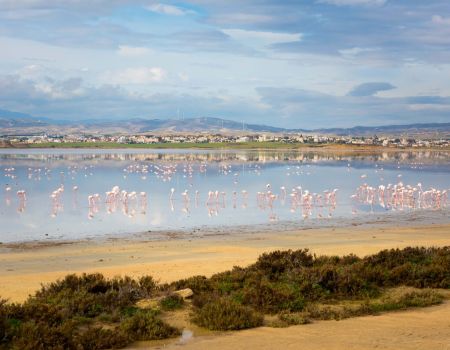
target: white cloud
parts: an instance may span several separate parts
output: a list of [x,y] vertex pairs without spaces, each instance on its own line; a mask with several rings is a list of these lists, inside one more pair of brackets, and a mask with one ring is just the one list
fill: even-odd
[[440,104],[412,104],[408,106],[409,110],[416,111],[431,111],[446,112],[450,112],[450,105]]
[[166,76],[166,71],[159,67],[139,67],[137,68],[128,68],[118,72],[112,73],[107,74],[109,81],[116,84],[146,84],[150,83],[161,82]]
[[188,74],[182,72],[178,74],[179,79],[185,82],[189,81],[189,77]]
[[443,17],[439,15],[435,15],[433,16],[432,17],[432,21],[433,23],[438,24],[450,25],[450,17]]
[[143,47],[136,47],[124,45],[120,45],[118,48],[117,53],[118,55],[123,56],[130,57],[141,56],[149,54],[152,52],[149,48]]
[[146,7],[148,10],[154,12],[162,14],[176,16],[180,16],[185,15],[192,12],[176,6],[165,4],[160,3],[156,3]]
[[226,13],[224,14],[214,15],[210,18],[213,22],[229,26],[232,25],[245,25],[247,26],[253,24],[253,25],[262,24],[266,24],[274,21],[275,18],[269,15],[262,14],[242,13]]
[[17,73],[21,78],[28,79],[35,78],[40,76],[44,70],[42,66],[36,64],[32,64],[24,67],[20,69]]
[[358,47],[354,47],[352,48],[339,50],[339,53],[345,58],[354,58],[359,55],[362,54],[370,52],[379,51],[379,49],[377,48],[366,48]]
[[317,0],[317,3],[325,3],[334,5],[339,6],[343,6],[350,5],[348,6],[357,5],[372,5],[379,6],[383,5],[388,1],[386,0]]
[[223,32],[228,35],[234,39],[241,41],[250,41],[254,42],[255,40],[266,44],[271,44],[285,42],[290,42],[299,41],[303,38],[301,33],[282,33],[262,31],[256,31],[237,29],[224,29]]
[[57,81],[51,78],[48,78],[43,80],[37,81],[33,83],[35,91],[39,94],[42,94],[52,100],[59,99],[69,99],[77,97],[82,96],[85,92],[82,86],[82,80],[79,78],[71,78],[64,80]]

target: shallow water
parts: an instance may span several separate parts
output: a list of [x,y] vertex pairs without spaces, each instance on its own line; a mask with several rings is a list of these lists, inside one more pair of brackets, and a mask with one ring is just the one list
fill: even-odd
[[[0,242],[10,242],[48,239],[76,239],[118,234],[164,230],[180,230],[202,227],[222,227],[283,222],[294,222],[301,226],[319,222],[380,215],[420,211],[422,216],[427,212],[448,211],[450,203],[444,191],[450,189],[450,152],[405,152],[352,156],[331,153],[262,151],[116,150],[0,150],[1,188],[0,225]],[[365,192],[368,186],[376,190],[389,184],[403,188],[401,195],[393,196],[383,195],[381,200],[378,191],[372,198]],[[115,186],[121,188],[112,199],[107,203],[107,193]],[[429,198],[421,194],[429,190]],[[410,198],[405,197],[409,190]]]

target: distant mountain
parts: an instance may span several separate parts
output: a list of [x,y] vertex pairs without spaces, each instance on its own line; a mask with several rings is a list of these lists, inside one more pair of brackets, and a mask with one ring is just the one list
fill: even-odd
[[429,137],[450,137],[450,123],[437,123],[379,126],[372,127],[360,126],[349,128],[326,128],[309,130],[305,129],[289,129],[257,124],[250,124],[218,118],[204,117],[181,119],[146,119],[140,118],[121,120],[87,120],[77,121],[57,120],[32,116],[27,114],[8,111],[0,109],[0,135],[60,134],[89,133],[111,134],[120,133],[139,133],[188,132],[232,133],[245,132],[289,133],[320,134],[344,136],[370,136],[377,135],[408,136],[425,135]]
[[40,120],[27,114],[15,112],[13,112],[6,110],[0,110],[0,128],[15,128],[20,127],[41,126],[45,125]]
[[98,127],[112,127],[114,128],[126,126],[137,132],[166,131],[178,132],[227,131],[240,131],[263,132],[272,132],[276,133],[281,132],[287,132],[290,130],[281,128],[264,125],[249,124],[217,118],[205,117],[181,119],[178,120],[170,119],[165,120],[161,119],[134,119],[93,123],[89,126]]
[[7,110],[0,109],[0,128],[20,128],[39,127],[43,127],[51,125],[67,125],[69,122],[62,120],[55,120],[51,119],[32,116],[24,113],[14,112]]
[[144,119],[140,118],[121,120],[82,120],[78,122],[34,117],[26,114],[13,112],[4,110],[0,110],[0,134],[33,134],[45,132],[48,133],[72,133],[76,132],[127,133],[166,132],[235,132],[239,131],[252,132],[269,132],[273,133],[288,132],[291,130],[287,129],[257,124],[249,124],[217,118],[205,117],[182,119]]
[[395,134],[399,135],[404,134],[414,134],[426,132],[431,133],[431,132],[444,133],[450,133],[450,123],[423,123],[419,124],[397,125],[374,126],[372,127],[358,126],[350,128],[337,128],[317,129],[313,131],[317,132],[342,136],[354,135]]

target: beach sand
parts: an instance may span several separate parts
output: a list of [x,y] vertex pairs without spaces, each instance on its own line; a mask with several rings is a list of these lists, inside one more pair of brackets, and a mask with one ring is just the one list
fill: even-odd
[[388,248],[412,246],[439,246],[450,245],[450,224],[424,225],[402,227],[350,227],[272,232],[256,234],[208,235],[193,239],[170,239],[154,241],[148,239],[115,239],[72,242],[48,242],[0,245],[0,296],[11,301],[22,301],[40,287],[41,283],[49,283],[70,273],[99,272],[109,277],[121,275],[139,276],[149,274],[161,282],[167,282],[199,274],[208,276],[237,266],[244,266],[254,262],[261,253],[281,249],[292,249],[309,248],[313,253],[341,255],[352,253],[362,256]]
[[[389,313],[378,316],[369,316],[353,318],[339,321],[321,321],[310,324],[285,328],[272,328],[264,327],[236,332],[229,332],[218,335],[194,337],[180,347],[180,342],[176,342],[150,347],[156,349],[163,349],[208,350],[212,349],[223,350],[254,349],[266,350],[279,349],[288,350],[293,349],[323,350],[373,350],[377,349],[402,350],[422,349],[445,350],[450,350],[450,301],[442,305],[420,309]],[[136,349],[150,348],[143,343],[142,346],[129,348]]]
[[[441,246],[450,245],[450,224],[396,227],[376,226],[370,227],[351,227],[314,229],[252,234],[213,235],[192,239],[180,239],[168,232],[167,236],[176,238],[151,242],[144,237],[72,242],[43,242],[0,245],[0,296],[11,301],[22,301],[43,283],[48,283],[69,273],[100,272],[107,276],[128,275],[137,277],[146,274],[152,275],[163,283],[198,274],[209,276],[237,265],[244,266],[254,262],[261,253],[281,249],[309,248],[314,253],[339,255],[353,253],[362,256],[388,248],[412,246]],[[427,349],[450,350],[450,301],[440,306],[336,321],[319,321],[312,324],[285,328],[270,328],[264,327],[236,332],[216,333],[195,331],[194,337],[182,345],[182,349],[216,349],[220,350],[255,349],[397,349]],[[179,340],[172,339],[159,342],[147,342],[133,345],[129,349],[175,349],[181,346]]]

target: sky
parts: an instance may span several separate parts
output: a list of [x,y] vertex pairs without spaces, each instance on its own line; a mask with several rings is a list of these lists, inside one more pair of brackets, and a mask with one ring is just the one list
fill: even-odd
[[438,122],[450,122],[450,0],[203,0],[159,2],[148,0],[0,0],[0,108],[42,117],[73,120],[90,119],[172,118],[213,117],[291,128],[345,127]]

